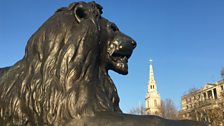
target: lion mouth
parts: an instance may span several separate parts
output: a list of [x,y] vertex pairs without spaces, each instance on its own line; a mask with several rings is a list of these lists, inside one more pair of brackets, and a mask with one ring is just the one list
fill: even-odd
[[110,60],[108,61],[110,61],[109,68],[110,69],[114,70],[114,71],[124,75],[128,74],[128,60],[131,56],[134,48],[136,47],[136,43],[135,42],[130,40],[131,41],[125,41],[127,40],[121,41],[116,41],[118,40],[111,42],[108,47],[110,48],[107,48],[107,52]]
[[127,56],[112,56],[112,60],[116,62],[124,63],[128,63],[128,59]]
[[126,54],[126,55],[119,53],[114,52],[110,57],[111,57],[113,63],[113,67],[114,66],[116,67],[116,71],[120,73],[125,75],[126,74],[128,73],[128,59],[130,58],[131,54]]

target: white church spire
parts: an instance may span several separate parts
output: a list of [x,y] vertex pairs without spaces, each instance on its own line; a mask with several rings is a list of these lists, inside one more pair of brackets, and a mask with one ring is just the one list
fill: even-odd
[[156,115],[161,116],[161,101],[159,93],[158,94],[157,89],[156,82],[154,76],[153,68],[152,64],[152,60],[150,60],[149,75],[148,88],[146,96],[146,113],[152,115]]
[[153,68],[152,64],[152,60],[150,58],[150,63],[149,76],[148,88],[148,92],[157,92],[156,82],[154,76]]

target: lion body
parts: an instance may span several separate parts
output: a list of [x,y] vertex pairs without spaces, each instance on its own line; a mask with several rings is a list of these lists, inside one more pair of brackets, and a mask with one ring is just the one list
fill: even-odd
[[[73,118],[80,118],[80,116],[93,116],[95,112],[102,111],[110,111],[121,112],[118,104],[119,100],[115,86],[105,70],[102,70],[99,63],[100,57],[99,35],[100,30],[97,29],[98,26],[89,20],[84,21],[78,24],[75,20],[73,13],[69,7],[57,12],[45,22],[31,38],[28,42],[24,58],[13,66],[2,71],[0,77],[0,124],[5,125],[11,124],[18,125],[61,125],[66,121]],[[100,13],[96,7],[95,8],[91,7],[95,12]],[[70,5],[74,7],[77,3]],[[92,6],[95,6],[93,2]]]

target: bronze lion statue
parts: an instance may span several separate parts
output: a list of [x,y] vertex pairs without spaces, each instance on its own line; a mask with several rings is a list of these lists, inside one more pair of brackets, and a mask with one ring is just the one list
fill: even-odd
[[32,35],[27,44],[24,57],[14,65],[9,67],[0,69],[0,126],[9,126],[13,125],[18,126],[197,126],[201,125],[192,121],[178,121],[166,120],[156,116],[140,116],[123,114],[119,106],[119,99],[116,88],[112,80],[108,74],[108,70],[113,70],[124,75],[128,73],[128,60],[136,46],[136,42],[131,38],[121,32],[115,24],[102,17],[102,7],[94,2],[77,2],[71,4],[67,7],[60,8]]

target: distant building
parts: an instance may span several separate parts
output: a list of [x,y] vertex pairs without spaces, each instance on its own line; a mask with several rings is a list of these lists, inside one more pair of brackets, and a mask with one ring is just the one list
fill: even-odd
[[161,99],[159,94],[157,90],[156,82],[154,78],[153,68],[152,63],[152,61],[150,61],[149,79],[148,86],[148,90],[147,92],[145,102],[146,100],[146,114],[152,115],[156,115],[161,116]]
[[[212,117],[209,116],[212,116],[208,114],[209,111],[218,107],[220,108],[220,105],[223,105],[224,99],[224,97],[222,96],[224,92],[224,80],[220,81],[219,81],[214,84],[208,83],[202,88],[200,89],[183,96],[182,95],[181,102],[181,112],[180,114],[183,119],[188,119],[206,122],[211,125],[212,121],[211,120]],[[212,124],[212,126],[224,126],[224,122],[223,120],[223,124]],[[222,117],[224,121],[224,113],[222,113]]]

